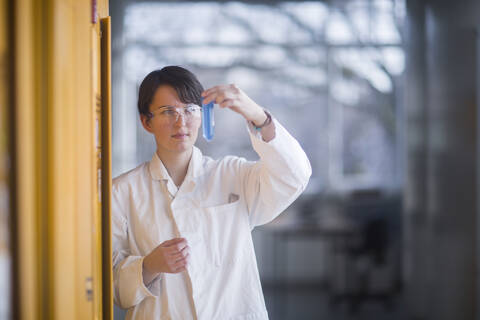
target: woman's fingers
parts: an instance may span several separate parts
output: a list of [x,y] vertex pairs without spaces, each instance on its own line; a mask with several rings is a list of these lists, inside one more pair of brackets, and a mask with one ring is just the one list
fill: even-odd
[[175,262],[171,267],[171,269],[173,273],[177,273],[183,271],[186,267],[188,263],[188,256],[189,258],[188,254],[187,256]]
[[186,257],[189,253],[189,248],[188,246],[179,252],[172,254],[171,259],[175,261],[177,261]]
[[157,272],[177,273],[183,271],[188,262],[190,249],[187,242],[186,238],[175,238],[163,242],[153,251],[145,258],[145,265],[149,264],[153,258],[154,267],[149,269],[151,269]]
[[213,101],[213,102],[217,104],[221,104],[223,101],[227,99],[226,95],[222,92],[212,92],[205,97],[203,101],[203,104],[207,104]]
[[170,247],[177,244],[184,242],[186,243],[186,239],[184,238],[172,238],[174,239],[167,240],[161,243],[160,246],[165,247]]
[[164,248],[168,254],[175,254],[183,249],[188,246],[186,239],[182,238],[177,238],[183,240],[179,241],[172,242]]
[[215,86],[213,87],[208,89],[203,92],[202,92],[201,96],[203,97],[203,104],[207,104],[213,101],[216,102],[217,97],[219,92],[219,87],[221,86]]
[[228,108],[233,111],[242,115],[245,119],[250,121],[257,120],[260,118],[264,119],[264,112],[262,108],[252,100],[239,88],[235,84],[221,85],[210,88],[201,93],[204,98],[203,104],[207,104],[213,101],[221,107],[219,108]]
[[234,101],[229,99],[228,99],[218,104],[221,108],[233,107],[234,105]]
[[202,102],[203,104],[207,104],[213,101],[215,101],[216,97],[216,94],[212,93],[204,97],[203,101]]
[[223,101],[228,100],[235,100],[235,99],[239,93],[239,88],[232,84],[233,85],[218,85],[206,90],[201,94],[204,99],[202,103],[207,104],[213,101],[217,104],[220,105]]
[[170,273],[177,273],[183,271],[188,262],[189,258],[189,247],[186,242],[178,242],[166,248],[167,252],[166,258],[168,267]]
[[172,273],[179,273],[185,271],[186,271],[186,267],[184,266],[180,268],[175,270],[176,271]]
[[201,96],[205,98],[207,96],[218,91],[223,89],[224,85],[218,85],[213,87],[212,87],[202,92]]

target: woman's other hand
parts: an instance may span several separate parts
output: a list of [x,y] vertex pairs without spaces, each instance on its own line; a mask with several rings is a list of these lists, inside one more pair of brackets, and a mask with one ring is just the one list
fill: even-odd
[[263,125],[267,117],[263,109],[251,99],[239,88],[234,83],[229,85],[221,85],[215,86],[206,90],[201,94],[204,99],[204,104],[207,104],[213,101],[221,108],[228,108],[242,115],[246,120],[251,121],[257,126]]
[[189,260],[189,247],[185,238],[175,238],[170,240],[165,241],[159,245],[149,254],[143,259],[143,278],[145,285],[147,285],[162,272],[167,273],[178,273],[185,270]]

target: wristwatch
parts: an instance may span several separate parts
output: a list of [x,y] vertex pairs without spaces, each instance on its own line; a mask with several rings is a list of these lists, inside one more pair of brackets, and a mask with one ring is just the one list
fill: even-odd
[[270,113],[265,110],[264,109],[265,115],[266,113],[267,118],[264,122],[264,123],[257,127],[253,121],[250,121],[256,131],[259,131],[264,127],[270,124],[272,120]]

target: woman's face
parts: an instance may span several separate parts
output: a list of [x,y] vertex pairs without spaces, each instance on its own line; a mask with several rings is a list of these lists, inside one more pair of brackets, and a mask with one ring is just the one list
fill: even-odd
[[142,124],[147,131],[154,134],[159,152],[167,152],[180,153],[190,150],[196,141],[198,134],[198,130],[201,124],[201,116],[193,117],[188,119],[182,114],[176,120],[161,114],[161,107],[168,106],[180,108],[184,108],[186,104],[181,102],[176,92],[171,86],[164,85],[157,88],[154,95],[149,110],[153,113],[153,117],[149,119],[143,115],[141,116]]

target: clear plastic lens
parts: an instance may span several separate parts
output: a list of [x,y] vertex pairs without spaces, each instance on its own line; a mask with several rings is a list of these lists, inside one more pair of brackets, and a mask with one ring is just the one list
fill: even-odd
[[178,114],[176,110],[172,108],[171,109],[167,109],[165,110],[161,113],[162,115],[171,116],[176,116]]
[[168,120],[172,122],[174,122],[178,121],[181,113],[185,119],[187,121],[197,117],[199,117],[199,113],[201,108],[198,106],[193,104],[189,104],[185,108],[167,107],[161,108],[159,113],[158,114],[163,118]]

